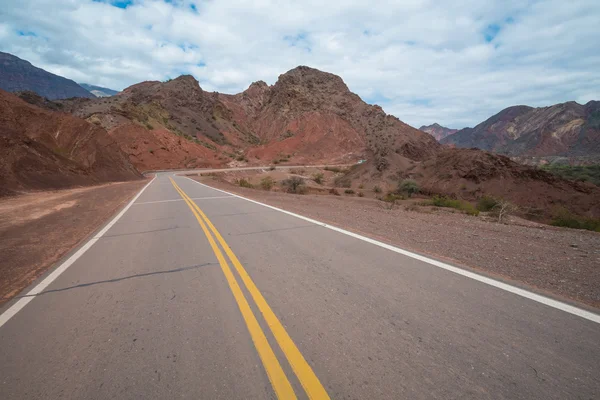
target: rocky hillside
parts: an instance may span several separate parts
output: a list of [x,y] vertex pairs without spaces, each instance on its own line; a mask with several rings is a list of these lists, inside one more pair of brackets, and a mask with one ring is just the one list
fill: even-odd
[[591,101],[584,105],[573,102],[568,102],[548,107],[536,108],[524,106],[509,107],[473,128],[466,128],[441,140],[441,143],[467,148],[475,147],[510,156],[538,157],[543,156],[592,156],[600,154],[600,101]]
[[[182,76],[166,82],[144,82],[131,86],[115,96],[103,99],[74,99],[58,102],[63,109],[105,128],[120,142],[136,142],[122,126],[136,126],[144,130],[149,138],[158,132],[169,133],[179,138],[188,147],[202,148],[204,157],[195,160],[196,166],[220,164],[233,166],[237,163],[266,164],[274,162],[321,163],[354,162],[363,158],[376,159],[380,167],[384,169],[389,153],[401,154],[414,159],[422,159],[434,154],[440,146],[432,137],[405,124],[395,117],[385,114],[380,107],[368,105],[349,90],[340,77],[307,67],[298,67],[282,75],[272,87],[261,81],[254,83],[244,92],[234,95],[204,92],[193,76]],[[131,158],[138,168],[149,167],[149,162],[140,163],[137,159]],[[166,155],[163,160],[169,165],[173,164]],[[124,150],[133,156],[130,145]],[[192,155],[184,166],[190,165]]]
[[12,94],[0,90],[0,196],[13,194],[26,190],[56,189],[79,185],[89,185],[112,181],[119,181],[137,179],[141,177],[114,140],[101,128],[68,114],[43,109],[25,102]]
[[84,97],[91,98],[95,97],[94,95],[83,88],[73,81],[57,75],[48,72],[34,66],[30,63],[15,56],[7,53],[0,52],[0,89],[10,92],[27,91],[32,91],[42,96],[51,100],[75,97]]
[[109,97],[115,95],[120,92],[110,89],[85,83],[79,83],[79,85],[97,97]]
[[422,131],[428,133],[434,137],[435,139],[439,141],[444,138],[457,132],[458,132],[458,129],[453,129],[442,126],[437,123],[428,126],[424,125],[418,129]]

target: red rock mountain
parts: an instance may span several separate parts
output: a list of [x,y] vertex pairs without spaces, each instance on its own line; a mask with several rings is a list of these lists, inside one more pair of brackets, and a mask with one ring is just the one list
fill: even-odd
[[548,107],[536,108],[525,106],[519,106],[509,107],[473,128],[466,128],[441,140],[441,143],[468,148],[475,147],[511,156],[589,156],[600,155],[600,101],[591,101],[584,105],[573,102],[568,102]]
[[76,185],[87,185],[105,182],[137,179],[141,177],[114,140],[110,138],[104,129],[68,114],[49,111],[32,105],[7,92],[0,90],[0,195],[9,195],[23,190],[63,188]]
[[442,139],[459,131],[458,129],[453,129],[442,126],[437,123],[428,126],[424,125],[418,129],[422,131],[428,133],[433,136],[436,140],[440,141]]
[[[380,107],[367,104],[349,90],[339,76],[302,66],[282,74],[272,87],[262,82],[253,83],[246,91],[233,95],[204,92],[193,77],[185,75],[167,82],[145,82],[132,86],[115,96],[104,99],[78,99],[59,102],[64,109],[103,127],[120,143],[133,142],[124,126],[136,126],[149,138],[167,133],[178,136],[187,149],[189,160],[185,161],[176,157],[182,167],[235,163],[236,160],[258,164],[263,164],[282,159],[300,163],[323,162],[333,163],[354,162],[363,158],[376,159],[383,166],[390,151],[414,159],[423,159],[435,153],[440,146],[431,136],[409,126],[393,116],[385,114]],[[140,162],[137,154],[132,153],[132,146],[122,146],[139,169],[150,168],[148,161]],[[146,158],[159,157],[170,166],[168,161],[172,154],[154,150],[154,155]],[[168,147],[165,152],[174,153]]]

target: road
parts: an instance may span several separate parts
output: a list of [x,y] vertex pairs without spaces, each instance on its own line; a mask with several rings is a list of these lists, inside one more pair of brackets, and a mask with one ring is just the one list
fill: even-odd
[[589,399],[600,398],[600,321],[573,314],[415,258],[209,187],[173,173],[159,173],[134,202],[64,263],[0,310],[0,399],[259,399],[282,398],[382,399]]

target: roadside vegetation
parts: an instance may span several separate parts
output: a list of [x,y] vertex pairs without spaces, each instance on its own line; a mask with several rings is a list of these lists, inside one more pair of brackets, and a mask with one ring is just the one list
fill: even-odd
[[554,165],[550,164],[541,166],[540,168],[551,173],[566,179],[582,182],[590,182],[600,187],[600,165],[579,166],[575,166],[560,164]]
[[587,218],[583,218],[575,215],[566,209],[562,208],[555,212],[554,218],[552,220],[551,225],[555,226],[572,228],[575,229],[581,229],[593,231],[600,232],[600,219]]

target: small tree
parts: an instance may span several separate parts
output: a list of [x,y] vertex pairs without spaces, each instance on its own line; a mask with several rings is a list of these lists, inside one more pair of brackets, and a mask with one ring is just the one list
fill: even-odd
[[501,223],[509,216],[513,214],[518,211],[518,206],[506,200],[498,200],[496,205],[494,206],[493,210],[498,217],[498,222]]
[[303,179],[299,177],[295,176],[281,181],[281,185],[285,187],[289,193],[296,193],[300,194],[304,193],[304,179]]
[[398,192],[401,193],[405,193],[410,197],[414,194],[419,192],[421,190],[420,189],[416,181],[408,179],[401,181],[398,187]]
[[323,182],[324,174],[322,173],[315,173],[313,176],[313,180],[318,184],[322,184]]

